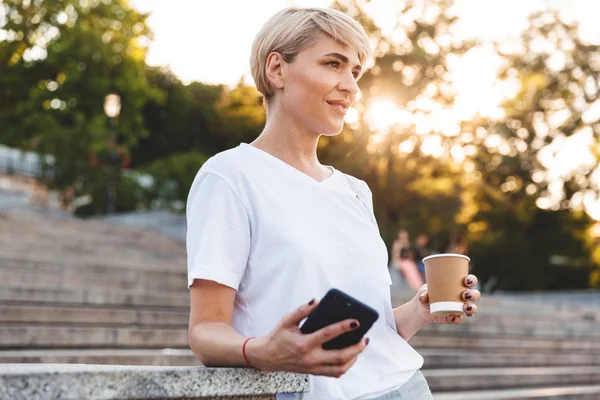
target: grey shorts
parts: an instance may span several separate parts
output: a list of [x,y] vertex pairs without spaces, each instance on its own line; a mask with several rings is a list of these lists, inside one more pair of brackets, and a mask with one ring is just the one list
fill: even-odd
[[417,371],[404,385],[390,392],[375,398],[371,400],[433,400],[433,397],[425,378],[421,372]]

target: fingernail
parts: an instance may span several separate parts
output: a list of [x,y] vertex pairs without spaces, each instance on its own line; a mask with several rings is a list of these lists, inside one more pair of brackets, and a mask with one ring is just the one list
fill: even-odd
[[312,299],[308,304],[310,306],[312,306],[314,304],[315,300],[316,299]]
[[468,291],[465,295],[465,299],[470,299],[472,298],[472,294],[469,292]]
[[368,345],[370,341],[370,338],[366,338],[365,345]]
[[466,311],[470,311],[474,308],[470,305],[469,306],[468,305],[466,309],[468,310]]
[[467,281],[468,284],[472,284],[473,282],[474,281],[470,278],[468,278]]
[[350,328],[355,329],[359,326],[358,325],[357,323],[353,321],[352,323],[351,321]]

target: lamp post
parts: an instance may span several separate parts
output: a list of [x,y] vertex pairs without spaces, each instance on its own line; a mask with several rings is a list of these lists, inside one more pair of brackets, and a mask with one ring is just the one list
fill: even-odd
[[116,200],[115,177],[115,164],[118,160],[116,149],[115,120],[119,115],[121,110],[121,97],[117,94],[111,93],[106,96],[104,103],[104,111],[110,122],[110,135],[108,143],[108,148],[107,161],[109,170],[108,175],[107,204],[107,215],[114,213]]

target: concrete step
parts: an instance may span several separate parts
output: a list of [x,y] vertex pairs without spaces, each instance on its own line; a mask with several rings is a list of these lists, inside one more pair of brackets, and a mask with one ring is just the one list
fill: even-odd
[[188,327],[173,328],[157,327],[132,327],[110,326],[99,327],[64,325],[39,325],[31,326],[20,324],[2,324],[0,328],[0,348],[9,349],[32,348],[94,348],[105,347],[154,348],[188,348]]
[[582,304],[587,304],[597,308],[600,304],[600,289],[581,289],[579,290],[565,290],[538,292],[517,292],[519,293],[510,292],[498,293],[496,296],[513,300],[544,303],[559,303]]
[[468,335],[516,335],[528,337],[545,338],[585,338],[600,337],[600,323],[593,321],[577,320],[573,320],[568,323],[562,320],[554,319],[536,319],[533,317],[519,317],[504,315],[488,315],[484,313],[471,318],[466,318],[458,325],[431,324],[422,329],[421,333],[434,335],[435,334],[451,334],[462,333]]
[[487,315],[511,315],[517,317],[532,317],[536,319],[561,319],[570,321],[579,319],[591,321],[600,321],[600,310],[598,307],[585,304],[561,303],[555,303],[551,302],[545,303],[541,303],[524,300],[520,301],[513,298],[507,298],[500,296],[484,294],[482,299],[478,302],[484,306]]
[[158,261],[167,264],[176,264],[185,265],[185,249],[173,250],[161,250],[158,242],[154,248],[146,243],[136,246],[124,242],[104,245],[96,242],[65,238],[54,238],[50,241],[45,241],[35,238],[6,243],[5,238],[0,236],[0,240],[3,249],[8,249],[16,255],[27,256],[34,254],[40,254],[63,261],[84,259],[99,263],[108,262],[125,262],[135,264],[158,264]]
[[0,231],[0,237],[7,240],[14,239],[26,240],[37,239],[49,242],[56,239],[67,239],[71,242],[84,240],[103,245],[107,244],[120,246],[124,244],[131,247],[146,245],[152,246],[158,244],[157,249],[169,249],[177,245],[182,246],[182,241],[167,239],[164,235],[149,229],[130,227],[118,224],[95,220],[74,218],[70,216],[60,216],[3,211],[3,231]]
[[[595,321],[600,322],[600,309],[583,304],[557,303],[544,303],[521,301],[516,300],[513,298],[484,294],[481,300],[477,303],[480,309],[479,315],[500,316],[526,317],[536,319],[556,319],[568,321],[576,320]],[[398,306],[410,300],[414,294],[405,290],[392,287],[391,299],[394,306]]]
[[564,351],[566,352],[530,350],[524,349],[514,350],[506,349],[499,351],[479,351],[460,349],[437,349],[417,348],[417,350],[425,359],[424,369],[455,368],[469,368],[482,367],[486,368],[499,367],[526,367],[584,365],[600,365],[600,351],[596,352],[582,352]]
[[472,391],[466,391],[446,393],[442,393],[438,392],[434,393],[435,400],[520,400],[529,399],[544,400],[548,399],[557,400],[559,399],[564,400],[570,399],[577,400],[596,400],[600,399],[600,385],[580,385],[576,386],[567,386],[512,389]]
[[461,334],[458,336],[447,334],[428,335],[419,333],[410,340],[410,344],[416,348],[435,348],[454,349],[461,348],[475,350],[519,349],[563,351],[600,351],[600,341],[594,338],[588,339],[580,339],[572,340],[563,338],[547,339],[539,339],[531,337],[507,336],[484,336],[471,334],[468,336]]
[[[106,309],[90,309],[88,316],[78,320],[80,316],[76,311],[64,313],[60,321],[56,321],[51,314],[59,314],[65,309],[60,307],[49,308],[49,321],[40,316],[38,323],[27,321],[19,323],[17,315],[21,309],[32,313],[31,308],[20,306],[8,309],[5,318],[6,322],[0,325],[1,348],[52,347],[171,347],[187,347],[187,327],[186,312],[181,310],[175,315],[153,310],[125,310],[115,313],[114,320]],[[436,336],[417,335],[411,341],[411,345],[418,349],[437,351],[443,350],[468,349],[476,354],[491,352],[496,355],[481,355],[481,362],[496,365],[516,356],[506,351],[519,351],[513,365],[532,353],[529,359],[530,364],[556,364],[566,360],[561,356],[567,352],[582,353],[589,361],[597,360],[596,355],[600,353],[600,340],[539,339],[514,336],[497,337],[436,335]],[[552,362],[548,362],[547,355],[552,352],[559,352],[559,356],[555,355]],[[473,360],[464,356],[466,364]],[[455,358],[460,358],[459,353],[453,353]],[[497,356],[503,352],[507,352],[506,356]],[[163,315],[166,320],[160,320]]]
[[187,290],[180,291],[182,293],[154,291],[147,293],[107,290],[94,290],[67,288],[25,287],[19,287],[0,284],[0,301],[5,302],[28,304],[39,303],[62,304],[93,305],[106,305],[152,307],[177,307],[185,309],[189,309],[189,294]]
[[[59,306],[48,304],[39,304],[31,305],[6,302],[0,302],[0,322],[41,323],[68,323],[158,325],[187,325],[189,316],[187,309],[141,310],[130,307],[87,307],[83,305]],[[543,338],[574,338],[599,337],[600,324],[580,322],[574,322],[567,327],[559,321],[513,320],[513,317],[494,319],[483,316],[472,319],[466,319],[461,325],[430,325],[424,328],[420,333],[434,336],[463,334],[467,336],[506,335],[513,336]]]
[[[169,259],[154,258],[150,261],[138,262],[134,259],[128,259],[122,256],[118,253],[119,249],[113,249],[110,255],[106,255],[101,258],[88,257],[84,254],[80,254],[73,252],[57,253],[51,257],[47,255],[41,256],[35,253],[25,253],[7,252],[4,248],[0,247],[0,266],[12,269],[18,269],[25,265],[35,268],[52,268],[60,270],[65,267],[87,269],[94,271],[113,273],[122,270],[130,270],[140,272],[154,271],[157,272],[168,272],[179,273],[186,272],[185,266],[186,266],[185,256],[175,259],[176,263]],[[181,269],[183,265],[183,272]]]
[[121,213],[109,216],[99,217],[104,222],[108,222],[142,229],[155,231],[175,240],[185,242],[186,236],[187,224],[185,215],[180,215],[165,211],[137,211],[129,213]]
[[0,363],[53,363],[60,364],[64,363],[75,364],[129,365],[183,366],[194,365],[202,365],[190,349],[166,349],[49,349],[0,350]]
[[20,304],[0,303],[0,324],[7,324],[25,323],[29,325],[42,324],[62,324],[97,325],[101,326],[112,325],[155,326],[187,327],[189,322],[189,311],[180,309],[154,309],[150,308],[142,309],[127,307],[96,307],[74,306],[60,306],[44,304],[28,305]]
[[568,366],[570,367],[506,368],[438,369],[422,370],[433,392],[501,389],[506,388],[545,387],[576,385],[596,385],[600,380],[600,366]]
[[46,265],[39,265],[23,263],[17,266],[0,266],[0,274],[3,284],[24,287],[34,287],[79,288],[84,287],[90,289],[120,289],[151,292],[155,290],[180,292],[187,290],[187,272],[175,272],[139,271],[128,269],[119,269],[111,267],[94,267]]
[[[0,350],[0,363],[72,363],[95,364],[130,365],[195,365],[199,362],[189,349],[125,349],[34,349],[12,350]],[[424,370],[449,368],[453,369],[482,367],[487,368],[566,366],[579,366],[600,365],[600,353],[593,354],[585,353],[546,353],[522,351],[516,352],[475,352],[462,350],[426,349],[417,349],[425,359]]]
[[[126,295],[116,292],[95,293],[65,292],[51,292],[40,289],[28,294],[22,289],[14,288],[12,292],[8,290],[0,290],[0,294],[21,293],[23,304],[13,303],[15,296],[9,296],[0,305],[0,323],[6,324],[35,332],[39,329],[38,325],[57,325],[89,328],[95,326],[97,330],[101,330],[106,326],[109,330],[116,326],[165,326],[171,328],[186,328],[188,323],[188,296],[182,297],[147,295]],[[520,351],[531,350],[538,352],[561,351],[573,351],[594,353],[600,350],[600,342],[594,338],[575,338],[563,337],[543,338],[514,334],[510,335],[486,334],[472,330],[465,330],[460,326],[434,326],[445,327],[434,332],[421,332],[410,341],[415,348],[450,351],[462,348],[485,351],[516,349]],[[549,361],[546,355],[528,357],[529,365],[547,363],[558,364],[562,358],[558,358],[554,361]],[[47,293],[56,295],[52,303],[35,304],[30,301],[41,301],[35,297]],[[61,304],[55,300],[63,300],[66,304]],[[163,306],[171,302],[171,308]]]
[[[187,327],[189,320],[189,313],[187,309],[177,308],[138,308],[134,307],[102,306],[95,307],[76,305],[28,304],[0,303],[0,323],[18,323],[31,325],[40,324],[64,324],[87,325],[121,325]],[[522,332],[518,329],[512,330],[499,329],[495,330],[490,327],[480,330],[465,326],[449,326],[450,329],[440,329],[433,331],[427,328],[419,334],[430,334],[437,331],[437,337],[450,335],[452,337],[459,333],[465,337],[506,334],[527,338],[545,339],[567,338],[584,337],[585,333],[570,335],[566,335],[560,332],[542,337],[539,332]],[[527,365],[540,365],[538,361]],[[528,359],[521,362],[533,359]]]

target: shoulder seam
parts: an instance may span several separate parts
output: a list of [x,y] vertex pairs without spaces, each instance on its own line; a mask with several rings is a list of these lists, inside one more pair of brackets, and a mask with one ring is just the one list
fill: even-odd
[[370,189],[365,181],[355,177],[349,174],[342,172],[348,179],[352,180],[358,185],[359,185],[363,186],[363,190],[366,186],[366,189],[369,191],[367,192],[371,192]]
[[253,217],[253,214],[250,208],[246,204],[241,197],[234,188],[233,186],[227,179],[220,175],[214,172],[210,171],[199,171],[200,174],[209,174],[218,178],[224,182],[227,185],[238,200],[243,206],[250,217]]

